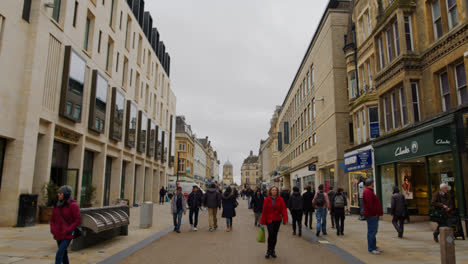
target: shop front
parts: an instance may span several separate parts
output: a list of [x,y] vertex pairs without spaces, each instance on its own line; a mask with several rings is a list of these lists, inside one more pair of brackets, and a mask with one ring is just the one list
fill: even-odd
[[428,216],[431,204],[432,193],[438,191],[441,183],[449,184],[450,193],[461,216],[465,214],[464,206],[462,177],[456,141],[456,129],[452,114],[403,131],[393,136],[382,139],[375,143],[376,188],[385,213],[390,213],[392,190],[396,185],[408,201],[408,208],[410,215]]
[[359,200],[360,196],[359,191],[359,184],[369,178],[374,179],[374,164],[373,149],[372,145],[368,145],[357,149],[348,151],[344,156],[345,172],[347,175],[349,182],[349,194],[348,196],[350,207],[351,212],[358,214],[359,212]]
[[309,165],[301,168],[295,171],[291,172],[292,183],[291,186],[294,187],[294,186],[298,187],[301,192],[308,186],[310,186],[314,188],[316,185],[316,164],[311,164]]

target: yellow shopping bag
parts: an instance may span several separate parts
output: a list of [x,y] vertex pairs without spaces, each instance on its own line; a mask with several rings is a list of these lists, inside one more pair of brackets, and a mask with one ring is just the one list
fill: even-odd
[[263,225],[262,228],[261,226],[257,235],[257,239],[256,237],[257,242],[261,243],[265,243],[265,231]]

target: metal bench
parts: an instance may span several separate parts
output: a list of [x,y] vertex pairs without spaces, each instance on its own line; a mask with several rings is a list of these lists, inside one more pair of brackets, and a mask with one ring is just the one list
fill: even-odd
[[73,240],[71,249],[75,251],[91,246],[108,239],[121,235],[128,235],[129,215],[129,206],[105,206],[107,207],[84,208],[80,209],[82,234],[81,236]]

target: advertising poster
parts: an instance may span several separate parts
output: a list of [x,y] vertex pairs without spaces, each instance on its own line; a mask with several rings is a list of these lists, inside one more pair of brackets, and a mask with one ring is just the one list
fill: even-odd
[[413,199],[413,187],[411,171],[411,167],[409,166],[403,166],[399,168],[399,174],[401,179],[402,187],[402,193],[405,197],[407,199]]

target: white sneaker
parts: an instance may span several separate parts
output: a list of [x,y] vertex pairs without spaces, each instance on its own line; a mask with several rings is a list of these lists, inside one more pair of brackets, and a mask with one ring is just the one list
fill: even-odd
[[195,227],[194,226],[193,231],[197,231],[197,227]]
[[193,229],[193,225],[191,223],[190,225],[191,229]]
[[377,250],[375,250],[369,253],[376,255],[382,254],[381,253],[381,252]]

